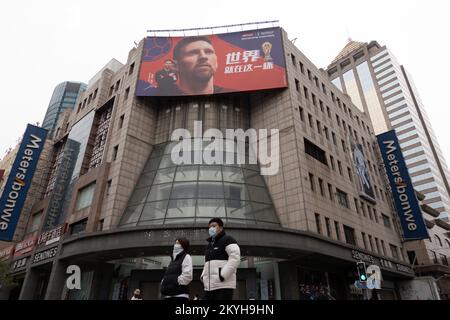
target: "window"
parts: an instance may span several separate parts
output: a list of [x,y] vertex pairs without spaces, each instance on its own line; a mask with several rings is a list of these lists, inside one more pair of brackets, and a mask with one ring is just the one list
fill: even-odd
[[322,101],[320,100],[319,99],[319,104],[321,112],[324,112],[324,106]]
[[350,167],[347,167],[348,174],[350,182],[351,181],[353,181],[352,177],[352,173]]
[[109,92],[109,96],[111,96],[113,94],[114,90],[114,86],[113,84],[110,88]]
[[317,106],[317,101],[316,97],[314,93],[311,94],[312,98],[312,102],[314,106]]
[[40,226],[43,214],[43,211],[40,211],[32,216],[29,222],[28,228],[26,234],[30,234],[38,230]]
[[319,87],[318,77],[316,76],[314,76],[314,80],[316,87],[320,88]]
[[348,226],[345,225],[343,226],[344,230],[345,240],[347,244],[356,245],[355,237],[355,233],[354,229]]
[[337,239],[340,240],[341,240],[341,238],[339,224],[337,221],[334,221],[335,228],[336,234]]
[[396,246],[392,244],[390,244],[391,253],[393,258],[398,260],[399,259],[398,250],[397,246]]
[[448,262],[446,255],[440,254],[441,262],[441,264],[448,266],[449,265]]
[[325,196],[324,188],[323,183],[323,181],[320,177],[318,180],[320,192],[321,196]]
[[328,183],[328,189],[330,200],[333,201],[334,199],[333,194],[333,190],[332,185]]
[[320,136],[321,132],[321,124],[319,120],[316,120],[316,124],[318,133]]
[[316,213],[315,214],[315,219],[317,231],[318,234],[321,234],[322,233],[321,226],[320,215]]
[[117,92],[119,90],[120,84],[120,78],[116,83],[115,87],[114,92]]
[[131,65],[130,65],[128,74],[131,75],[133,73],[135,65],[134,61]]
[[311,70],[310,72],[309,68],[307,71],[308,79],[311,80],[312,80]]
[[106,195],[107,197],[110,193],[110,191],[112,183],[112,179],[111,179],[107,181],[106,191]]
[[307,87],[304,86],[303,88],[304,92],[305,99],[309,100],[307,99],[309,99],[309,95]]
[[103,229],[104,223],[104,219],[100,219],[102,220],[99,220],[97,227],[97,231],[102,231]]
[[315,192],[315,188],[314,177],[314,175],[310,173],[309,174],[310,187],[313,192]]
[[340,119],[339,115],[336,114],[336,121],[338,126],[342,125],[340,123]]
[[92,203],[93,198],[95,190],[95,183],[91,183],[91,184],[79,190],[77,199],[76,203],[76,207],[75,210],[77,211],[85,208],[90,206]]
[[295,67],[297,67],[296,58],[293,53],[292,55],[291,53],[291,57],[292,63]]
[[367,210],[369,214],[369,217],[372,221],[373,219],[373,217],[371,208],[368,204],[367,206]]
[[335,102],[335,96],[333,92],[331,92],[332,101]]
[[299,62],[301,73],[305,74],[303,73],[305,73],[304,66],[302,62]]
[[379,239],[376,237],[375,236],[375,241],[377,252],[377,253],[381,254]]
[[324,150],[323,150],[319,147],[305,138],[304,139],[305,149],[305,153],[309,154],[311,156],[320,162],[326,165],[328,165],[327,163],[326,154]]
[[296,89],[299,93],[300,89],[300,84],[299,80],[295,78],[295,83]]
[[98,90],[98,89],[99,88],[95,89],[93,96],[94,101],[97,96]]
[[88,219],[87,218],[75,223],[74,223],[70,225],[70,234],[72,235],[81,233],[85,231],[86,229]]
[[355,209],[358,215],[360,214],[358,203],[358,201],[355,197],[354,199]]
[[343,175],[342,165],[340,161],[339,160],[337,161],[338,165],[338,169],[340,174]]
[[341,142],[344,153],[345,152],[347,151],[345,141],[342,139],[341,138]]
[[373,208],[373,212],[376,223],[379,223],[378,215],[376,210],[377,209]]
[[338,201],[339,204],[344,207],[349,208],[348,198],[346,193],[341,190],[337,188],[336,189],[336,194]]
[[123,126],[124,120],[124,116],[125,116],[124,114],[120,116],[119,121],[119,128],[120,130]]
[[434,235],[437,246],[438,244],[441,248],[443,246],[442,243],[441,239],[438,237],[440,236]]
[[332,237],[332,233],[331,228],[330,220],[329,218],[325,218],[326,225],[327,235],[327,236],[331,238]]
[[311,114],[308,114],[308,118],[310,127],[313,128],[313,118]]
[[304,111],[302,107],[299,107],[299,112],[301,121],[304,121]]
[[335,166],[334,157],[330,155],[330,161],[332,169],[333,170],[335,170]]
[[391,224],[390,219],[387,215],[382,214],[383,223],[385,227],[390,228],[391,228]]
[[129,95],[130,89],[130,87],[128,87],[125,91],[124,96],[124,100],[127,100]]
[[364,216],[364,217],[368,217],[367,216],[365,209],[364,204],[361,200],[360,205],[361,203],[361,209]]
[[324,129],[325,136],[328,141],[329,139],[329,133],[328,128],[324,126],[323,131]]
[[327,114],[330,119],[331,119],[331,115],[330,108],[327,106],[326,105]]
[[337,145],[336,140],[336,136],[334,132],[332,132],[332,138],[334,145]]
[[362,237],[363,241],[364,248],[367,250],[368,250],[367,243],[366,234],[363,232],[361,232]]
[[381,240],[381,244],[384,256],[387,256],[387,253],[384,240]]
[[369,238],[370,250],[373,252],[375,252],[375,245],[374,247],[373,239],[371,235],[369,235],[368,238]]
[[113,149],[112,161],[115,161],[117,158],[118,151],[119,145],[116,145]]
[[326,93],[326,87],[324,83],[322,83],[322,90],[325,95],[326,95],[327,91]]

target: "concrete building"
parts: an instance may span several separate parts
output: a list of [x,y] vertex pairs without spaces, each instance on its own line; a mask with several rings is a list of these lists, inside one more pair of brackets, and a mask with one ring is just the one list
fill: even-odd
[[350,96],[354,103],[360,110],[369,113],[376,135],[395,128],[407,164],[408,170],[413,182],[414,188],[425,195],[425,203],[440,213],[440,218],[449,221],[448,215],[450,211],[450,188],[449,183],[450,173],[427,115],[424,105],[412,80],[411,76],[386,46],[382,46],[375,41],[368,43],[350,41],[335,59],[327,68],[328,74],[334,85]]
[[[227,231],[240,244],[242,259],[237,275],[238,283],[234,298],[245,299],[252,293],[259,299],[300,299],[300,286],[329,287],[331,294],[338,299],[363,299],[363,291],[354,287],[357,260],[378,265],[383,273],[382,289],[378,293],[381,299],[399,299],[398,284],[414,277],[401,237],[396,215],[390,199],[372,124],[368,115],[353,105],[352,101],[332,84],[324,70],[319,70],[288,38],[282,30],[282,42],[288,82],[288,88],[242,93],[172,98],[138,97],[134,95],[143,53],[144,41],[130,51],[126,63],[121,64],[114,60],[100,70],[77,100],[77,107],[57,125],[61,130],[55,135],[51,168],[42,198],[35,198],[32,215],[40,217],[39,239],[31,251],[12,258],[13,276],[21,280],[20,299],[129,299],[133,290],[140,286],[145,299],[158,299],[160,282],[176,237],[184,236],[190,239],[194,270],[191,294],[202,293],[199,277],[203,267],[208,221],[215,216],[223,217]],[[223,132],[227,129],[279,129],[280,149],[278,174],[261,176],[259,165],[176,165],[169,156],[174,144],[169,138],[174,129],[184,128],[194,131],[194,120],[202,121],[202,130],[217,128]],[[365,156],[372,191],[362,190],[352,154],[357,146]],[[68,290],[65,286],[67,265],[79,265],[82,272],[82,290]]]
[[81,92],[85,89],[87,85],[83,83],[66,81],[59,84],[55,87],[46,112],[42,125],[42,127],[49,131],[49,137],[51,138],[55,132],[55,127],[62,112],[68,109],[74,109],[76,100]]

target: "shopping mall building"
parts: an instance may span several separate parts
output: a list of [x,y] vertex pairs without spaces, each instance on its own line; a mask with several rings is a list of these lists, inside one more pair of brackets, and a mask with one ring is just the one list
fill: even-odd
[[[65,112],[56,127],[50,154],[40,160],[39,166],[47,168],[48,174],[38,182],[42,190],[34,199],[28,213],[28,226],[24,228],[19,249],[2,255],[10,259],[12,275],[20,285],[3,297],[13,299],[129,299],[134,288],[141,288],[145,299],[160,299],[159,286],[176,237],[184,236],[190,240],[194,267],[194,279],[190,287],[192,295],[203,293],[199,278],[203,265],[209,218],[221,217],[225,224],[225,230],[237,240],[241,250],[241,263],[237,273],[238,282],[234,298],[245,299],[254,294],[258,299],[299,299],[301,285],[310,285],[313,290],[325,285],[336,299],[363,299],[363,290],[355,287],[357,260],[379,266],[382,274],[381,290],[377,292],[380,299],[401,299],[399,287],[414,278],[414,274],[402,241],[402,233],[391,197],[382,160],[370,118],[352,104],[351,100],[331,83],[326,72],[318,68],[291,42],[283,28],[266,29],[270,36],[263,37],[264,29],[243,33],[257,35],[247,48],[257,41],[273,41],[272,53],[264,51],[267,65],[278,70],[279,83],[259,89],[247,85],[256,79],[243,78],[242,84],[225,81],[225,72],[220,79],[235,89],[216,94],[159,96],[151,90],[156,82],[150,66],[144,64],[159,55],[151,50],[166,50],[166,42],[157,47],[145,40],[130,50],[126,64],[112,60],[91,79],[86,90],[80,94],[74,110]],[[224,154],[234,160],[243,153],[234,142],[242,140],[226,136],[226,129],[255,129],[261,142],[261,129],[267,129],[272,153],[271,164],[277,164],[279,169],[266,175],[260,174],[268,162],[255,163],[232,161],[209,163],[200,160],[183,163],[175,162],[172,155],[180,143],[171,136],[176,129],[186,129],[192,134],[191,141],[193,159],[206,150],[211,141],[193,134],[200,124],[200,135],[213,128],[221,131],[225,148]],[[216,47],[219,69],[237,73],[257,69],[263,50],[253,58],[236,55],[223,58]],[[81,290],[67,290],[67,268],[72,264],[81,268]],[[234,65],[254,61],[251,67],[224,69],[223,62]],[[218,36],[212,42],[222,50],[226,41]],[[364,156],[365,172],[356,160],[356,152]],[[252,148],[248,140],[243,144],[246,157]],[[272,142],[279,138],[279,154]],[[239,42],[230,40],[236,49]],[[257,78],[265,81],[261,72]],[[165,63],[161,57],[159,68]]]

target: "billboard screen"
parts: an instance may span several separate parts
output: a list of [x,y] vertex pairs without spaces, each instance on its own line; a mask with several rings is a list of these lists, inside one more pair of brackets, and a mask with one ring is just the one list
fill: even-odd
[[145,39],[138,84],[136,92],[136,96],[174,96],[216,94],[220,93],[249,91],[287,87],[284,53],[283,49],[281,31],[279,27],[213,35],[186,37],[149,37]]
[[371,198],[369,199],[374,199],[374,192],[371,183],[367,165],[364,154],[362,146],[358,143],[354,143],[352,146],[352,150],[355,167],[359,182],[361,195],[364,196]]
[[36,168],[39,159],[44,146],[47,135],[47,130],[29,124],[27,127],[4,189],[0,201],[0,240],[9,241],[13,239],[14,233]]
[[378,143],[381,151],[384,163],[394,199],[395,204],[402,228],[405,240],[411,240],[426,239],[429,237],[415,193],[398,140],[394,129],[377,136]]

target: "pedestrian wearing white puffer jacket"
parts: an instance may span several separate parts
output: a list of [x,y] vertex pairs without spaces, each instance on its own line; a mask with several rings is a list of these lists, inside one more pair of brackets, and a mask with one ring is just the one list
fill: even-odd
[[205,265],[201,277],[204,287],[205,294],[203,300],[232,300],[234,288],[236,290],[236,275],[237,269],[240,263],[240,249],[235,239],[225,233],[223,226],[223,221],[219,218],[214,218],[209,221],[209,233],[210,237],[207,239],[208,243],[205,253]]

